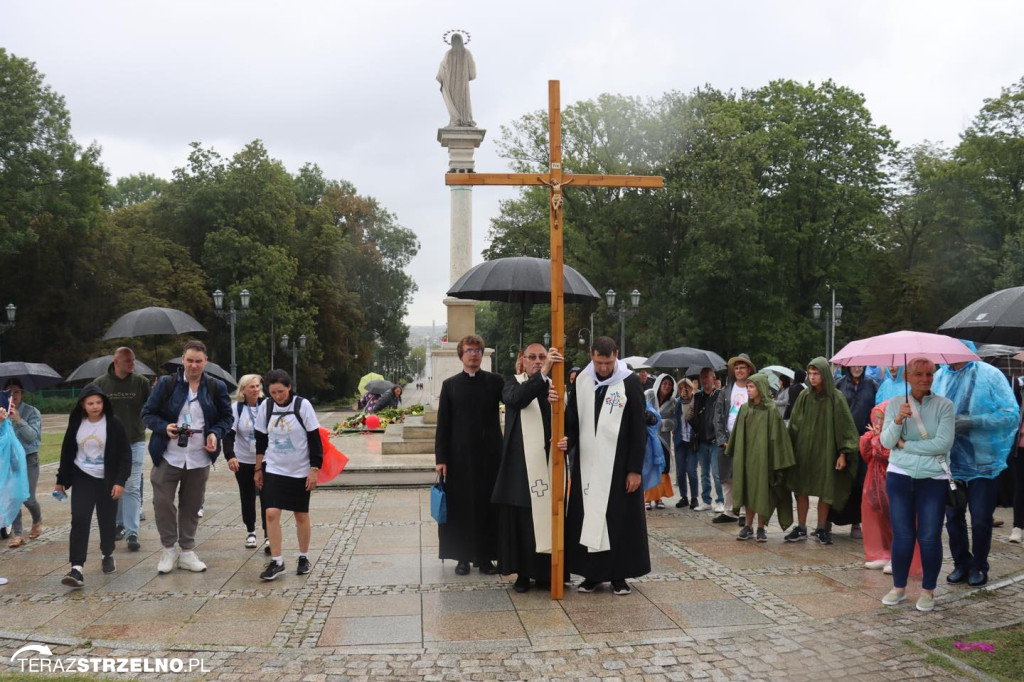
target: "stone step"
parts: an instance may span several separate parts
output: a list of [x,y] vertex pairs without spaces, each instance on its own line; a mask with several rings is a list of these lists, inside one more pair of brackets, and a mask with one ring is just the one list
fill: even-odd
[[434,455],[435,440],[432,438],[429,439],[383,441],[381,445],[381,454],[386,456],[393,455],[410,455],[425,454]]
[[437,428],[436,424],[426,425],[420,425],[404,424],[403,435],[406,440],[433,440],[435,436]]
[[437,424],[437,410],[430,408],[426,409],[421,418],[423,424]]
[[421,456],[429,463],[418,465],[386,466],[372,467],[346,468],[344,472],[329,483],[318,487],[335,488],[348,488],[382,486],[405,487],[420,487],[432,485],[436,478],[432,455]]

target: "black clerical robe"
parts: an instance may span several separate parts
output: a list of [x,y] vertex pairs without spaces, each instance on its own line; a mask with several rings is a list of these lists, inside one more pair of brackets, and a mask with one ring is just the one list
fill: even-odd
[[496,559],[497,518],[490,501],[500,461],[502,442],[499,407],[503,384],[500,375],[481,370],[472,376],[463,371],[442,383],[438,407],[438,421],[435,440],[435,462],[447,465],[446,487],[448,518],[446,523],[439,525],[439,558],[479,564]]
[[551,428],[550,421],[551,408],[547,398],[549,385],[542,373],[538,372],[522,383],[514,376],[505,381],[501,399],[505,405],[505,429],[501,463],[492,497],[498,516],[498,570],[503,575],[514,573],[543,582],[549,580],[551,567],[551,554],[537,553],[532,514],[530,483],[528,478],[522,430],[521,412],[536,400],[539,406],[543,424],[543,443],[550,447]]
[[[641,474],[647,437],[644,421],[645,399],[638,376],[629,375],[623,381],[627,404],[621,412],[621,424],[616,445],[606,516],[610,551],[591,552],[579,542],[583,525],[584,507],[579,488],[582,480],[580,461],[593,454],[585,451],[579,441],[580,423],[577,404],[578,392],[588,389],[577,384],[577,390],[570,394],[566,412],[566,432],[570,449],[580,445],[578,456],[572,461],[572,481],[565,524],[567,565],[570,572],[597,583],[646,575],[651,570],[644,505],[644,493],[642,485],[632,493],[626,494],[626,477],[628,473]],[[596,388],[595,410],[598,421],[607,416],[601,408],[607,386]]]

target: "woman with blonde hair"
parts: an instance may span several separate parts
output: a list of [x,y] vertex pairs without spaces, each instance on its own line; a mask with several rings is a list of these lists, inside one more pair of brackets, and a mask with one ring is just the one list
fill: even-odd
[[255,424],[260,404],[264,397],[261,375],[257,374],[248,374],[241,377],[235,396],[234,421],[232,429],[224,440],[224,456],[228,463],[229,469],[234,473],[239,489],[243,521],[247,531],[245,547],[253,549],[258,546],[255,531],[255,499],[260,498],[260,508],[265,552],[269,552],[269,542],[267,535],[266,513],[260,493],[255,484],[254,479],[256,459],[255,436]]

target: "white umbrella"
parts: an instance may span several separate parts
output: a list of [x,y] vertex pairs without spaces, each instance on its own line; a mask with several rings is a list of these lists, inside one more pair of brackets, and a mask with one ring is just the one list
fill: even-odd
[[647,357],[639,356],[630,356],[621,359],[634,370],[638,370],[642,368],[651,369],[649,365],[646,364],[648,359]]
[[770,372],[780,376],[785,376],[788,378],[793,379],[795,375],[794,371],[784,366],[770,365],[761,369],[762,372]]

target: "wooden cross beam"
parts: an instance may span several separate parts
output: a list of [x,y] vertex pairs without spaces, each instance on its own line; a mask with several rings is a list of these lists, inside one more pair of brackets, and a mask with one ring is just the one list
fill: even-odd
[[[551,341],[564,357],[563,262],[563,188],[569,185],[596,187],[663,188],[663,178],[655,176],[601,175],[564,173],[562,167],[560,82],[552,79],[549,84],[549,169],[547,173],[531,174],[447,173],[445,179],[446,185],[480,185],[547,186],[549,190],[551,285]],[[551,454],[553,495],[552,500],[552,556],[551,595],[553,599],[562,599],[564,591],[563,579],[565,566],[564,540],[565,471],[563,454],[555,445],[564,435],[564,418],[562,402],[552,405],[551,424],[552,439]],[[553,385],[559,397],[565,395],[564,371],[561,367],[552,373]]]

